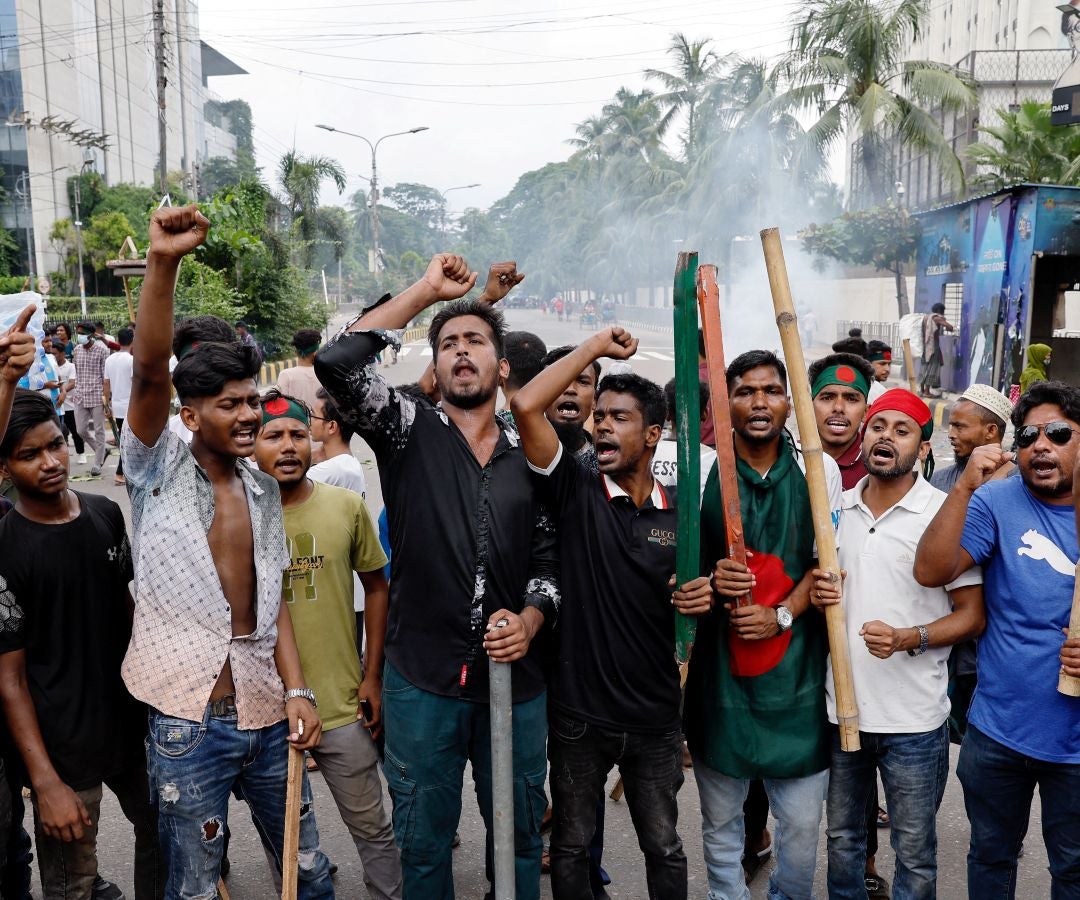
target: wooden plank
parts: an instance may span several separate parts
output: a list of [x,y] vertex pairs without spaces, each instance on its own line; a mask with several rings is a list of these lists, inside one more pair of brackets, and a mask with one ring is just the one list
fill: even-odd
[[[678,258],[674,282],[674,309],[677,463],[677,521],[676,576],[679,584],[685,584],[700,575],[700,414],[698,360],[696,281],[698,254],[694,252],[680,252]],[[679,614],[677,618],[676,657],[684,684],[696,633],[696,619]]]

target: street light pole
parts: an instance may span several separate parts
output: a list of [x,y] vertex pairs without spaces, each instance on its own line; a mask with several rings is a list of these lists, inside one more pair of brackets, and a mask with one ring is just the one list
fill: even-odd
[[369,265],[369,271],[377,276],[379,268],[379,224],[377,207],[378,199],[377,160],[377,150],[382,141],[391,137],[417,133],[428,130],[428,126],[420,126],[404,131],[387,134],[380,137],[373,143],[363,135],[342,130],[326,124],[316,124],[317,128],[331,132],[343,134],[357,138],[367,143],[371,151],[371,170],[370,217],[373,247],[370,252]]
[[440,228],[444,240],[446,239],[447,233],[446,195],[452,191],[458,190],[471,189],[481,186],[480,183],[473,183],[471,184],[456,186],[448,188],[444,191],[440,192],[443,202],[442,212],[441,217]]
[[26,221],[27,254],[29,278],[29,290],[34,292],[35,284],[35,271],[32,232],[32,217],[29,202],[29,172],[22,172],[17,180],[16,185],[16,194],[22,201],[23,210]]

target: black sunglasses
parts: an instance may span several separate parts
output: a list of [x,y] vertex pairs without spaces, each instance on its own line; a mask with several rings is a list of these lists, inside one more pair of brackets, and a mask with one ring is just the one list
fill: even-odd
[[1040,432],[1045,432],[1046,437],[1053,443],[1060,446],[1064,446],[1071,440],[1072,434],[1080,432],[1072,428],[1068,422],[1058,421],[1042,425],[1025,425],[1016,430],[1015,435],[1016,446],[1022,449],[1031,446],[1038,438]]

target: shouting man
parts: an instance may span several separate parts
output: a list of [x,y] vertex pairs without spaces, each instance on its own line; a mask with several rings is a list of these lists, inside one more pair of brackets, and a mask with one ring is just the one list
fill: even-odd
[[[167,900],[213,896],[220,869],[230,793],[237,786],[259,822],[280,866],[284,832],[286,781],[289,745],[305,750],[318,745],[321,727],[314,696],[304,680],[287,606],[281,603],[281,573],[289,564],[277,483],[268,475],[254,471],[240,459],[253,453],[261,415],[255,378],[261,362],[256,349],[241,343],[199,343],[178,362],[172,377],[185,427],[194,434],[190,446],[167,429],[170,403],[169,353],[173,332],[173,294],[180,260],[204,242],[210,223],[193,207],[159,209],[151,218],[147,270],[138,311],[131,401],[121,438],[134,525],[135,618],[123,673],[130,692],[151,707],[147,754],[151,786],[158,806],[160,838],[169,869]],[[328,859],[318,849],[318,832],[309,799],[301,812],[299,897],[333,898]]]
[[834,353],[813,362],[808,371],[818,432],[824,452],[834,460],[839,468],[844,490],[852,489],[866,473],[860,430],[867,408],[867,401],[874,375],[872,366],[864,358],[848,353]]
[[[382,705],[386,735],[384,769],[394,803],[394,826],[401,853],[406,897],[415,900],[453,898],[452,843],[460,814],[464,767],[471,760],[480,810],[488,826],[488,874],[493,875],[490,827],[492,816],[488,658],[513,667],[513,755],[517,898],[538,899],[542,842],[538,824],[545,805],[546,693],[534,636],[557,615],[555,536],[542,515],[518,435],[495,414],[499,382],[509,374],[503,346],[505,321],[492,305],[521,280],[513,263],[495,265],[481,298],[450,303],[435,315],[428,330],[441,405],[420,403],[389,385],[378,373],[374,358],[410,320],[438,301],[456,301],[469,291],[477,277],[459,256],[437,255],[420,280],[393,299],[368,311],[316,355],[316,372],[342,414],[376,453],[388,515],[392,570]],[[506,627],[489,631],[501,619]]]

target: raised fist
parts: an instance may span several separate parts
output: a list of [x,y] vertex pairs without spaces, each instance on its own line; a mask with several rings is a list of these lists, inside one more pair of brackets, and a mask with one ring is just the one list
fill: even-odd
[[433,291],[435,295],[432,302],[456,300],[466,295],[477,282],[478,272],[470,272],[468,265],[462,256],[450,254],[437,254],[430,262],[422,279]]
[[524,273],[518,273],[515,261],[491,264],[484,289],[479,299],[489,303],[495,303],[503,299],[513,287],[520,283],[525,277]]
[[626,330],[619,326],[614,326],[597,333],[591,340],[592,348],[595,357],[606,357],[618,360],[627,360],[636,353],[639,343],[639,339],[635,338]]
[[174,208],[164,207],[154,212],[151,218],[149,231],[150,239],[150,250],[153,254],[178,260],[193,251],[205,241],[210,223],[193,204],[189,206]]

